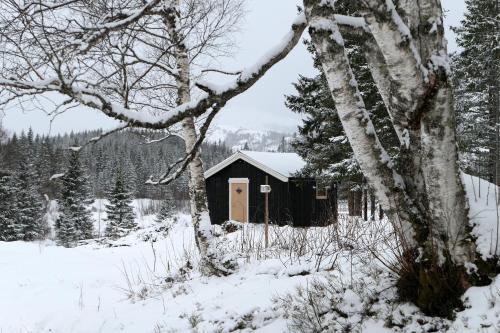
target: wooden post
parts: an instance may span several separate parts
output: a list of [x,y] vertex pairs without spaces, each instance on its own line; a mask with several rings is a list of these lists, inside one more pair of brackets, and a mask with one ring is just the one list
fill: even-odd
[[332,221],[336,222],[334,223],[338,222],[338,202],[337,189],[337,185],[336,183],[332,183],[331,185],[330,192],[330,202],[332,217],[333,217]]
[[[269,194],[267,191],[265,194],[265,210],[264,214],[265,226],[265,248],[268,248],[268,235],[269,215],[269,208],[268,204]],[[268,185],[268,177],[266,174],[265,179],[265,185]]]
[[363,217],[365,221],[368,221],[368,191],[366,185],[367,184],[364,184],[363,193]]
[[350,184],[348,184],[347,189],[348,210],[348,215],[350,216],[354,216],[354,198],[353,193],[350,188]]

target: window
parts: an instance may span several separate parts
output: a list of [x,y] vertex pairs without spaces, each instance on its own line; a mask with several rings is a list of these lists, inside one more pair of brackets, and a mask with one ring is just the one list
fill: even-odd
[[318,199],[322,200],[327,199],[328,195],[327,195],[329,187],[327,186],[317,186],[316,189],[316,199]]

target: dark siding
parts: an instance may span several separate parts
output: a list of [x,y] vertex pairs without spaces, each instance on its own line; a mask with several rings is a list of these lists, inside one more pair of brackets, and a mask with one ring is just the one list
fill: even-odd
[[336,214],[336,203],[335,190],[330,192],[327,200],[316,200],[316,181],[311,178],[289,178],[289,182],[283,182],[248,163],[242,160],[238,160],[206,179],[208,202],[212,223],[221,224],[229,219],[229,178],[249,178],[249,221],[255,223],[262,223],[264,219],[264,194],[260,193],[260,185],[265,184],[265,176],[267,175],[272,189],[269,198],[270,222],[281,225],[288,224],[299,226],[324,225],[333,221],[332,214]]
[[260,185],[265,184],[265,176],[268,175],[268,179],[272,189],[269,195],[269,201],[270,219],[271,223],[285,224],[290,222],[288,183],[283,182],[248,163],[242,160],[238,160],[207,179],[206,178],[209,209],[212,223],[219,224],[228,220],[229,216],[229,189],[228,178],[249,178],[249,218],[250,222],[259,223],[263,223],[264,211],[264,194],[260,193]]
[[316,200],[314,222],[315,225],[323,226],[337,221],[338,215],[337,184],[333,183],[328,191],[328,195],[327,199],[320,200]]
[[298,179],[294,178],[289,180],[290,186],[290,190],[291,204],[290,208],[292,212],[294,226],[309,226],[314,223],[315,207],[315,181],[311,179]]
[[301,178],[289,178],[290,188],[291,207],[294,224],[294,226],[324,226],[337,220],[337,208],[336,185],[332,183],[330,190],[329,189],[327,199],[316,199],[316,183],[315,179]]

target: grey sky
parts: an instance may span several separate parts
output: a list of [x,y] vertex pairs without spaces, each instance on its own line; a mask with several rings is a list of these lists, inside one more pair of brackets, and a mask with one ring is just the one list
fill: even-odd
[[[294,131],[301,118],[286,109],[284,105],[284,95],[295,92],[291,82],[295,82],[299,74],[308,75],[314,75],[314,71],[309,54],[302,43],[290,53],[288,57],[274,67],[257,83],[248,91],[232,100],[221,112],[217,117],[215,123],[225,126],[267,130]],[[231,69],[237,69],[250,65],[261,55],[278,42],[287,31],[296,14],[296,6],[301,0],[247,0],[248,13],[240,33],[237,37],[238,50],[232,59],[224,59],[220,66]],[[50,119],[39,110],[23,113],[13,108],[7,111],[2,123],[8,130],[18,132],[31,126],[36,133],[48,133],[50,128],[52,134],[89,129],[110,128],[116,126],[117,122],[108,118],[96,111],[85,109],[74,110],[58,116],[51,124]],[[442,0],[445,11],[445,23],[450,52],[456,51],[456,44],[453,34],[449,29],[449,25],[458,26],[465,10],[464,0]]]

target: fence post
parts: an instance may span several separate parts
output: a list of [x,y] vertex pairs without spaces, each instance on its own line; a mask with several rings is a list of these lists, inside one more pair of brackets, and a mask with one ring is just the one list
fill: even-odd
[[[264,215],[265,223],[265,248],[268,248],[268,234],[269,216],[269,209],[268,202],[269,194],[267,191],[265,194],[265,217]],[[268,177],[266,174],[265,179],[265,185],[268,185]]]

